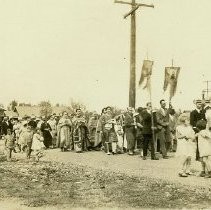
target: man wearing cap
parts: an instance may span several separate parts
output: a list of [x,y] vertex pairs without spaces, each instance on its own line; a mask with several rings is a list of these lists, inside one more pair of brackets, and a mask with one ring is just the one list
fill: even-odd
[[205,112],[202,108],[202,101],[200,100],[196,100],[195,103],[196,108],[190,113],[190,123],[196,133],[196,125],[199,120],[204,119],[205,121]]
[[[202,100],[195,100],[195,104],[196,108],[190,113],[190,124],[193,128],[196,134],[198,132],[197,127],[197,123],[201,120],[205,120],[205,112],[202,107]],[[199,160],[199,156],[198,143],[198,139],[196,138],[197,149],[196,150],[196,160]]]

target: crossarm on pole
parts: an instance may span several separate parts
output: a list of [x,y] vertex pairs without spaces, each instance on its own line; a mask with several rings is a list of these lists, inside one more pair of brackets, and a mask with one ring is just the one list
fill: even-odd
[[117,0],[115,0],[114,3],[118,3],[122,4],[133,5],[132,3],[128,2],[121,1]]
[[140,6],[137,6],[128,13],[124,15],[124,19],[125,19],[130,15],[136,11],[139,7]]
[[149,7],[154,8],[154,5],[152,3],[151,5],[145,4],[140,4],[136,3],[135,5],[141,7],[141,6],[145,7]]
[[133,6],[137,6],[141,7],[141,6],[154,8],[154,5],[150,4],[152,5],[146,4],[136,3],[134,4],[129,2],[125,2],[120,0],[115,0],[114,3],[126,4],[129,5]]

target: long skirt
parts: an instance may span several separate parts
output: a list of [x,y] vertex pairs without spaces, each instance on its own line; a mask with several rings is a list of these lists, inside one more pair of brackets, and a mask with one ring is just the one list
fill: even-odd
[[59,138],[59,144],[60,148],[70,148],[71,140],[71,135],[70,128],[68,126],[64,126],[62,127],[61,127],[58,138]]
[[46,148],[49,148],[52,144],[52,137],[50,131],[47,131],[43,132],[43,134],[44,142],[43,142]]
[[135,142],[136,144],[135,139],[135,129],[133,127],[125,129],[125,133],[127,142],[127,149],[130,150],[134,150],[135,148]]
[[181,156],[186,157],[195,157],[196,151],[196,144],[190,140],[187,141],[186,139],[178,139],[177,144],[177,151],[175,155],[177,157]]

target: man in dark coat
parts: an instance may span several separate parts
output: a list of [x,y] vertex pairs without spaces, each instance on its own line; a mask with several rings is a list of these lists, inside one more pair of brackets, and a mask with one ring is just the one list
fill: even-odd
[[8,117],[4,117],[3,121],[2,122],[2,135],[7,135],[7,131],[9,128],[12,132],[13,126]]
[[168,158],[167,153],[167,149],[166,147],[170,141],[170,136],[169,119],[169,109],[166,108],[166,104],[165,100],[162,99],[160,102],[161,108],[157,111],[156,115],[159,132],[158,132],[157,136],[159,140],[160,144],[160,148],[163,158],[166,159]]
[[[202,101],[200,100],[196,100],[195,103],[196,107],[190,114],[190,123],[193,128],[196,134],[198,132],[197,125],[198,122],[202,120],[206,120],[205,117],[205,112],[203,108],[202,107]],[[196,137],[196,143],[197,147],[196,152],[196,160],[199,160],[199,155],[198,144],[198,140]]]
[[154,160],[158,160],[158,159],[155,155],[155,151],[153,135],[156,135],[152,132],[155,132],[156,126],[155,128],[155,123],[153,126],[152,123],[152,116],[153,118],[153,122],[156,122],[156,115],[153,115],[152,111],[152,107],[150,102],[146,103],[147,109],[142,112],[142,123],[143,129],[142,127],[143,141],[143,160],[146,160],[149,143],[151,146],[151,159]]
[[143,156],[143,142],[142,127],[143,129],[142,123],[143,119],[142,117],[142,113],[144,109],[145,108],[139,107],[137,110],[137,114],[133,117],[135,117],[136,128],[137,126],[136,131],[136,135],[137,149],[140,150],[141,156]]
[[204,119],[205,121],[205,112],[202,108],[202,101],[200,100],[196,100],[195,103],[196,107],[190,114],[190,123],[196,133],[196,130],[197,132],[196,125],[198,121]]

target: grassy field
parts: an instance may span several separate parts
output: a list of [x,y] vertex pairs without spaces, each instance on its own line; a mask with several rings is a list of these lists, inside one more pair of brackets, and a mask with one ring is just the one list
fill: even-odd
[[0,199],[18,198],[26,206],[37,207],[56,206],[60,208],[64,205],[69,208],[77,207],[94,208],[106,207],[109,208],[157,208],[178,208],[180,209],[184,207],[192,209],[211,208],[211,193],[209,188],[189,187],[149,178],[147,177],[140,177],[101,170],[70,164],[47,162],[41,162],[37,164],[30,161],[22,161],[8,162],[5,161],[3,156],[0,161],[0,188],[1,192]]

